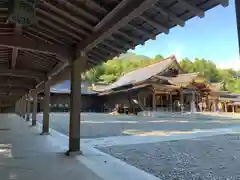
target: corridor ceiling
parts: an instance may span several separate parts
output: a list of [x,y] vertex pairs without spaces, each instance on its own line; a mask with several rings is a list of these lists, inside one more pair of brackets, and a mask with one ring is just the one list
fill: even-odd
[[203,18],[206,11],[219,5],[228,6],[228,0],[100,0],[39,0],[36,5],[36,23],[28,26],[16,25],[8,22],[10,9],[7,1],[0,3],[0,87],[0,106],[13,105],[19,98],[33,89],[40,91],[43,89],[43,82],[49,81],[53,84],[65,78],[69,73],[69,63],[77,59],[82,51],[85,53],[87,58],[87,68],[93,67],[105,61],[121,54],[150,39],[155,39],[156,35],[163,33],[169,34],[170,29],[176,26],[184,27],[186,21],[196,16]]

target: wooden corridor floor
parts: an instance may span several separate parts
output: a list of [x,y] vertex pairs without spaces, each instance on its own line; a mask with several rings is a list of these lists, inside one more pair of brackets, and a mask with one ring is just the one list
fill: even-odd
[[75,158],[70,157],[66,157],[63,153],[63,151],[54,140],[52,136],[41,136],[39,131],[35,128],[29,127],[29,124],[22,119],[18,116],[13,114],[0,114],[0,180],[33,180],[31,179],[39,180],[74,180],[78,179],[91,180],[100,180],[100,178],[94,174],[91,170],[86,167],[79,161]]

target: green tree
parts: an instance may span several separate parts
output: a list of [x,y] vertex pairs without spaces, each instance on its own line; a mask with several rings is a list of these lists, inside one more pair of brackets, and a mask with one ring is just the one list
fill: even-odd
[[193,72],[193,62],[192,62],[187,58],[185,58],[181,60],[179,64],[180,64],[180,65],[185,72]]
[[154,60],[156,60],[158,61],[165,58],[161,55],[159,54],[155,56]]
[[[137,55],[136,55],[132,53],[128,53],[124,55],[123,55],[118,58],[115,58],[106,62],[101,65],[94,68],[88,71],[82,75],[83,79],[91,83],[98,82],[111,83],[115,81],[121,76],[127,73],[136,69],[150,64],[158,61],[161,59],[152,59],[145,56]],[[164,58],[160,55],[158,55],[159,58]]]

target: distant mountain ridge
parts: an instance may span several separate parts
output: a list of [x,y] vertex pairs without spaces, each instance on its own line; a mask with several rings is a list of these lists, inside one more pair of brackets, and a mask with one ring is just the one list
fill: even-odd
[[128,59],[135,60],[133,59],[140,60],[151,60],[151,58],[143,55],[138,55],[134,53],[129,52],[129,53],[124,54],[119,56],[118,59],[120,60],[124,60],[122,61],[126,60],[130,60]]

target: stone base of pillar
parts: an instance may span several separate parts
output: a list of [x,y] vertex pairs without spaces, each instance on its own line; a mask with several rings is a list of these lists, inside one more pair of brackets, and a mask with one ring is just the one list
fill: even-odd
[[30,121],[30,117],[27,116],[26,119],[26,121]]
[[68,156],[72,157],[77,156],[83,155],[82,151],[71,151],[69,150],[65,152],[65,155]]
[[69,138],[69,149],[65,154],[68,156],[81,155],[82,153],[80,149],[80,138]]
[[30,127],[35,127],[36,125],[36,123],[32,123]]
[[50,135],[50,133],[48,132],[44,132],[40,133],[40,135]]

